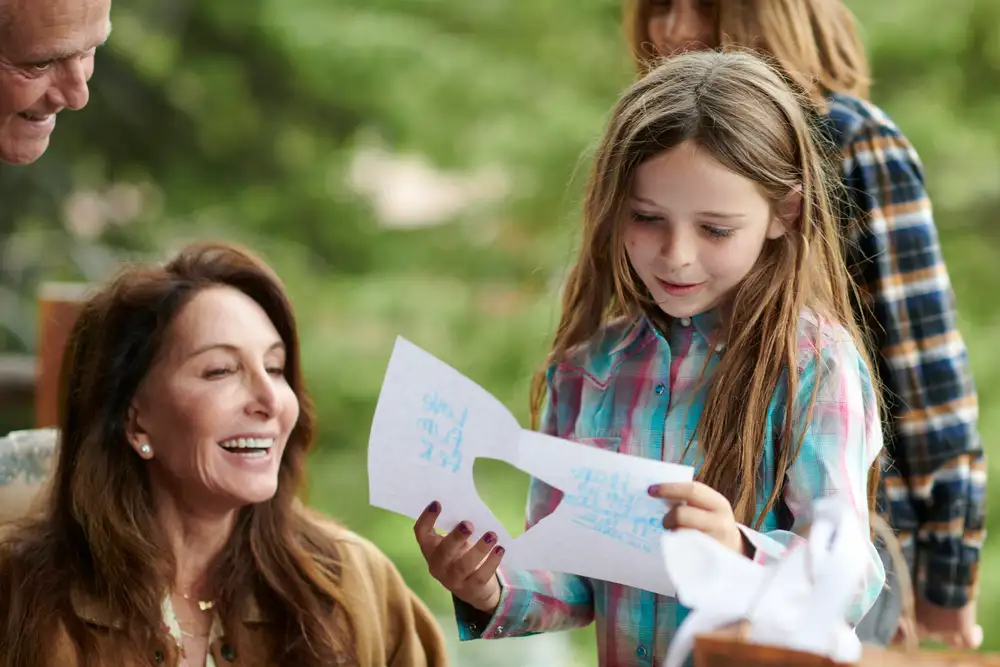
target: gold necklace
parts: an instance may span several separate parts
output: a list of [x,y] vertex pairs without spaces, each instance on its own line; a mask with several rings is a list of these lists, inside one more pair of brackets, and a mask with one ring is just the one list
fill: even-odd
[[[209,600],[198,600],[197,602],[199,609],[203,612],[209,610],[213,608],[216,602]],[[189,594],[181,592],[181,596],[187,601],[191,601],[191,597]]]

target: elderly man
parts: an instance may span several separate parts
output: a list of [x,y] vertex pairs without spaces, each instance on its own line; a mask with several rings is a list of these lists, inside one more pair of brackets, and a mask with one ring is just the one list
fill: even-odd
[[88,82],[93,72],[95,50],[107,40],[110,30],[110,0],[0,0],[0,161],[12,164],[26,164],[37,160],[46,150],[58,113],[64,109],[78,110],[86,105],[89,97]]

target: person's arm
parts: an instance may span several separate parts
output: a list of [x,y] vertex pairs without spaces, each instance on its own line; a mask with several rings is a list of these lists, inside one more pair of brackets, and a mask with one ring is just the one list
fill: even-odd
[[[591,584],[586,578],[570,574],[528,570],[510,570],[501,565],[497,573],[501,588],[501,596],[496,609],[492,615],[479,612],[455,598],[455,606],[461,640],[525,636],[544,632],[584,627],[594,619],[593,591]],[[547,402],[541,420],[541,431],[549,435],[566,436],[560,425],[574,424],[576,415],[564,414],[579,402],[568,400],[568,396],[559,397],[561,392],[571,392],[576,388],[573,380],[557,382],[554,369],[549,372]],[[562,492],[532,477],[530,484],[526,522],[528,528],[553,512],[561,499]]]
[[891,416],[886,435],[892,465],[886,472],[886,487],[893,525],[904,544],[914,539],[919,570],[918,593],[936,605],[956,609],[965,606],[973,597],[985,527],[986,462],[977,430],[977,398],[965,346],[956,324],[955,300],[941,250],[919,158],[908,140],[891,124],[871,122],[854,135],[845,150],[845,179],[859,210],[860,227],[855,246],[862,288],[869,300],[871,327],[878,349],[881,380]]
[[[782,494],[783,500],[793,519],[790,529],[761,533],[741,526],[744,535],[754,547],[753,559],[766,564],[782,557],[789,546],[812,520],[814,503],[819,499],[837,496],[848,500],[856,511],[858,520],[867,534],[870,526],[867,493],[868,473],[882,450],[883,441],[875,391],[870,372],[851,341],[825,342],[817,357],[807,363],[799,377],[792,426],[793,447],[801,440],[801,446],[788,472]],[[874,545],[868,542],[869,564],[863,586],[849,615],[849,621],[858,622],[878,597],[885,580],[884,568]]]
[[366,618],[352,618],[353,622],[365,628],[366,637],[376,627],[381,629],[383,636],[375,638],[383,643],[387,667],[448,667],[450,663],[443,634],[437,621],[426,605],[411,590],[394,564],[374,544],[361,540],[355,540],[354,544],[358,547],[366,564],[368,581],[362,583],[377,592],[377,604],[381,611],[382,619]]

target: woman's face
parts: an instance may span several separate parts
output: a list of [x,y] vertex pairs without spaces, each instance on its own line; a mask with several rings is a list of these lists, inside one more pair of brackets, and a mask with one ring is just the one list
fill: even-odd
[[154,493],[171,495],[176,502],[197,511],[227,511],[268,500],[276,493],[279,467],[286,443],[299,415],[299,401],[285,378],[286,347],[264,310],[244,293],[230,287],[215,287],[200,291],[178,314],[168,330],[162,351],[141,385],[133,403],[129,430],[131,444],[147,462]]
[[713,12],[718,0],[649,0],[648,36],[659,55],[668,56],[685,51],[712,48],[716,48],[713,23]]

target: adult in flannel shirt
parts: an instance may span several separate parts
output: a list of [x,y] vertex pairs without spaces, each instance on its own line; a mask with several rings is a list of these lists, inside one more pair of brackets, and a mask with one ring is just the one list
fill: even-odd
[[[656,58],[689,48],[710,48],[732,44],[763,48],[826,108],[829,134],[841,151],[844,181],[851,195],[849,260],[867,301],[860,310],[867,321],[890,415],[886,430],[887,461],[881,502],[917,577],[917,618],[929,633],[957,646],[976,646],[982,634],[975,622],[975,596],[981,548],[985,535],[986,460],[977,430],[977,398],[964,343],[956,325],[955,301],[940,246],[920,160],[914,148],[886,114],[868,101],[869,70],[853,16],[841,0],[625,0],[625,26],[639,71],[645,71]],[[892,638],[898,624],[899,602],[891,583],[858,630],[864,640],[884,642]]]

